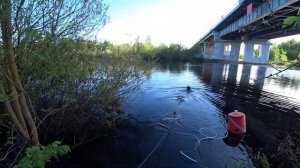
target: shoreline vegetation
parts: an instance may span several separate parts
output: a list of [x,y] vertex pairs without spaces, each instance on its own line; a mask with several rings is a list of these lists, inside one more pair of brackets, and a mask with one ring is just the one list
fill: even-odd
[[[144,44],[137,39],[135,44],[114,45],[106,41],[102,43],[88,40],[86,37],[99,27],[105,26],[109,19],[107,13],[108,6],[101,0],[82,1],[77,0],[59,3],[63,1],[18,1],[4,0],[0,7],[1,22],[0,77],[0,124],[1,136],[0,140],[1,166],[8,167],[27,167],[35,163],[39,157],[44,157],[36,164],[41,168],[49,161],[57,156],[65,154],[74,148],[97,138],[107,129],[114,128],[119,121],[123,119],[120,107],[121,102],[125,100],[129,94],[141,91],[140,86],[151,74],[151,67],[154,62],[181,62],[193,59],[189,51],[180,45],[174,44],[167,46],[163,44],[157,47],[153,46],[148,38]],[[57,140],[62,141],[67,147]]]
[[[31,148],[27,148],[25,155],[25,148],[12,150],[24,153],[25,161],[22,159],[17,167],[34,164],[36,157],[45,155],[47,159],[37,165],[44,165],[53,157],[66,154],[75,147],[88,142],[93,139],[98,138],[105,129],[111,130],[122,120],[127,117],[122,114],[120,106],[121,102],[125,101],[128,95],[137,92],[141,92],[140,87],[144,80],[150,77],[151,73],[152,65],[157,62],[161,63],[172,62],[181,62],[190,61],[193,57],[184,57],[189,51],[180,45],[172,44],[170,46],[162,45],[158,47],[154,47],[150,42],[145,43],[114,45],[108,42],[100,43],[81,39],[75,40],[67,38],[59,39],[59,41],[48,34],[44,35],[40,32],[35,32],[36,35],[35,42],[32,46],[31,53],[18,59],[18,66],[23,85],[26,92],[26,96],[35,121],[40,138],[39,140],[40,144],[50,144],[55,141],[59,140],[68,145],[69,148],[60,144],[61,142],[54,144],[56,148],[49,146],[44,146]],[[21,146],[26,147],[31,145],[24,144],[23,137],[17,134],[15,125],[10,122],[8,114],[1,113],[0,122],[2,130],[1,133],[7,135],[6,139],[2,138],[1,153],[7,151],[8,155],[2,158],[3,165],[9,166],[17,163],[22,155],[18,156],[9,151],[10,147]],[[2,72],[0,81],[4,86],[9,84],[4,80],[6,75]],[[9,101],[10,97],[1,95],[1,102]],[[21,53],[26,53],[27,47],[19,49]],[[1,62],[5,62],[5,58],[1,55]],[[36,149],[31,153],[26,152],[31,149]],[[58,155],[51,155],[53,149],[57,150],[53,152]],[[33,155],[34,157],[28,159],[27,155]],[[6,65],[1,65],[2,70],[6,68]]]
[[300,41],[297,41],[292,39],[286,42],[283,42],[279,44],[275,45],[271,48],[269,61],[270,61],[271,64],[274,64],[278,66],[283,66],[288,67],[294,64],[295,64],[294,67],[300,68],[300,62],[299,64],[300,58]]

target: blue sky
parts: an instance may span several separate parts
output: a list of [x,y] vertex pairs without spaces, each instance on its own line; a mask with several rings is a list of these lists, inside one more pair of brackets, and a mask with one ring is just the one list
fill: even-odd
[[[124,43],[134,43],[137,36],[142,43],[149,35],[151,38],[151,42],[158,46],[161,43],[169,44],[172,43],[178,43],[190,48],[195,42],[219,22],[223,16],[230,12],[238,3],[238,0],[105,0],[103,1],[109,5],[108,15],[110,16],[110,22],[97,33],[97,39],[101,41],[105,39],[117,44]],[[291,37],[271,41],[274,43],[278,43],[290,39]],[[300,41],[300,36],[293,37]]]

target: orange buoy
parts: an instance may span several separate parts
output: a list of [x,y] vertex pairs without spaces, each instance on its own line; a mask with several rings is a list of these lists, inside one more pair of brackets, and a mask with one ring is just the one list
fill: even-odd
[[228,128],[230,133],[238,135],[245,134],[246,132],[246,118],[244,113],[240,112],[239,113],[236,109],[234,112],[229,113],[228,118]]

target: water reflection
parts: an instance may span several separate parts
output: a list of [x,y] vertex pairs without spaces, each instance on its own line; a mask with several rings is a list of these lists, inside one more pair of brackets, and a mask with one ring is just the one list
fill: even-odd
[[[246,64],[230,64],[206,63],[204,64],[180,64],[164,65],[157,68],[153,73],[152,77],[145,86],[145,93],[141,102],[134,102],[127,107],[128,111],[140,120],[152,123],[148,118],[161,118],[167,112],[178,111],[176,97],[181,97],[180,111],[182,112],[182,118],[172,126],[172,130],[162,148],[152,160],[147,162],[146,165],[152,167],[154,162],[156,166],[167,166],[198,167],[198,165],[182,162],[184,159],[178,154],[179,150],[192,148],[195,143],[195,138],[188,136],[184,136],[174,133],[179,130],[194,134],[195,131],[202,127],[208,127],[212,123],[217,125],[221,122],[220,114],[227,114],[236,109],[245,112],[247,117],[247,132],[245,137],[234,137],[230,136],[226,138],[222,142],[216,141],[208,141],[199,146],[199,153],[194,151],[187,154],[207,166],[214,167],[223,167],[225,162],[232,162],[231,158],[237,159],[241,162],[249,166],[243,145],[246,144],[252,148],[256,152],[263,147],[266,152],[279,154],[275,152],[281,144],[282,135],[289,135],[295,137],[299,137],[299,131],[294,128],[300,127],[299,122],[300,116],[296,115],[299,110],[299,99],[297,99],[297,94],[300,90],[295,90],[296,87],[289,87],[297,82],[285,82],[290,79],[290,75],[298,72],[285,72],[284,76],[289,78],[282,81],[275,79],[265,79],[265,76],[275,72],[266,66],[262,66]],[[166,128],[166,122],[163,128],[153,129],[149,132],[148,127],[144,130],[146,138],[142,144],[147,144],[147,150],[142,151],[142,158],[146,156],[153,148],[163,134],[161,131],[171,130]],[[276,93],[277,87],[281,87],[283,81],[287,87],[282,93]],[[193,88],[191,93],[186,92],[186,85],[190,85]],[[291,148],[294,146],[290,146],[286,148]]]
[[[222,83],[229,85],[236,85],[240,87],[242,89],[246,89],[250,86],[248,85],[253,85],[255,89],[260,90],[263,88],[266,74],[267,67],[265,66],[254,66],[246,64],[245,65],[229,64],[216,64],[210,63],[212,64],[204,64],[202,71],[204,73],[200,74],[202,76],[202,80],[206,83],[213,86],[218,85]],[[195,74],[199,75],[199,73],[195,71]]]
[[[294,143],[299,144],[300,138],[300,134],[299,130],[294,128],[300,128],[300,106],[299,97],[300,91],[298,90],[299,84],[299,79],[289,77],[294,73],[299,74],[299,71],[294,71],[286,72],[280,77],[265,79],[265,77],[271,73],[274,73],[274,70],[265,66],[252,65],[222,64],[211,63],[211,64],[203,64],[202,74],[199,74],[196,69],[193,69],[195,74],[198,75],[201,80],[212,87],[213,92],[220,94],[223,103],[221,104],[217,101],[213,100],[214,103],[226,114],[236,109],[246,113],[248,131],[246,135],[246,143],[250,144],[258,150],[263,147],[264,147],[265,152],[278,155],[282,155],[289,158],[284,161],[283,165],[287,165],[291,162],[297,166],[299,163],[296,158],[284,154],[284,151],[278,151],[287,137],[293,137],[291,141],[292,144],[284,144],[285,148],[292,151],[296,146],[292,145]],[[227,144],[235,141],[228,142],[228,138],[223,141]],[[240,141],[237,141],[230,145],[235,145]]]
[[176,63],[172,64],[161,64],[161,65],[157,67],[157,69],[163,71],[163,72],[167,72],[177,74],[179,74],[187,70],[187,66],[184,64],[179,63]]
[[291,78],[284,76],[279,76],[279,77],[268,79],[269,82],[273,80],[279,84],[282,89],[287,88],[287,87],[294,88],[296,90],[298,90],[300,84],[300,80],[294,79],[296,78]]
[[250,80],[251,67],[253,66],[246,64],[244,66],[243,64],[242,70],[242,74],[239,76],[241,76],[239,85],[240,89],[248,89],[249,84]]
[[[196,69],[191,69],[202,81],[211,86],[212,86],[212,90],[225,96],[231,95],[232,93],[236,97],[242,97],[251,99],[251,103],[260,103],[261,96],[270,98],[275,97],[281,98],[279,95],[287,96],[284,102],[288,103],[291,101],[297,102],[299,101],[298,97],[300,93],[299,89],[300,79],[290,78],[291,77],[282,76],[275,78],[265,78],[268,74],[272,73],[271,69],[266,66],[260,65],[261,66],[255,65],[244,64],[246,65],[238,64],[224,64],[210,63],[208,64],[204,64],[201,68],[201,73]],[[279,90],[273,91],[279,87],[286,90]],[[279,103],[282,104],[282,102]]]
[[[138,101],[129,102],[126,106],[127,111],[144,125],[141,132],[145,133],[141,136],[142,141],[139,145],[142,159],[137,164],[143,163],[143,167],[198,167],[201,165],[212,167],[234,166],[237,161],[246,167],[251,167],[252,164],[244,146],[238,143],[234,146],[227,145],[222,139],[226,134],[226,126],[224,118],[224,113],[213,103],[217,102],[221,104],[217,94],[211,92],[211,86],[200,81],[202,74],[206,72],[204,67],[222,67],[222,69],[215,69],[219,71],[210,71],[211,75],[206,75],[209,79],[215,81],[215,85],[218,85],[219,79],[223,81],[223,70],[224,65],[220,64],[213,65],[203,64],[192,65],[188,64],[171,65],[161,66],[154,70],[151,78],[144,86],[144,90],[143,98]],[[174,122],[166,120],[166,116],[173,112],[180,113],[180,118]],[[191,86],[191,92],[186,92],[186,85]],[[151,154],[155,146],[158,146],[153,154]],[[149,158],[144,162],[143,158]],[[201,133],[202,128],[205,131]],[[216,137],[214,138],[208,138],[206,137]]]

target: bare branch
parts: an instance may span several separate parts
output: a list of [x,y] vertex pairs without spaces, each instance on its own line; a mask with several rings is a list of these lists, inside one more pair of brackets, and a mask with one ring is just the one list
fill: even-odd
[[280,70],[276,69],[279,71],[273,74],[272,73],[264,78],[269,78],[273,76],[276,76],[285,71],[295,66],[300,63],[300,60],[299,60],[295,63],[294,63],[286,68],[282,70]]

